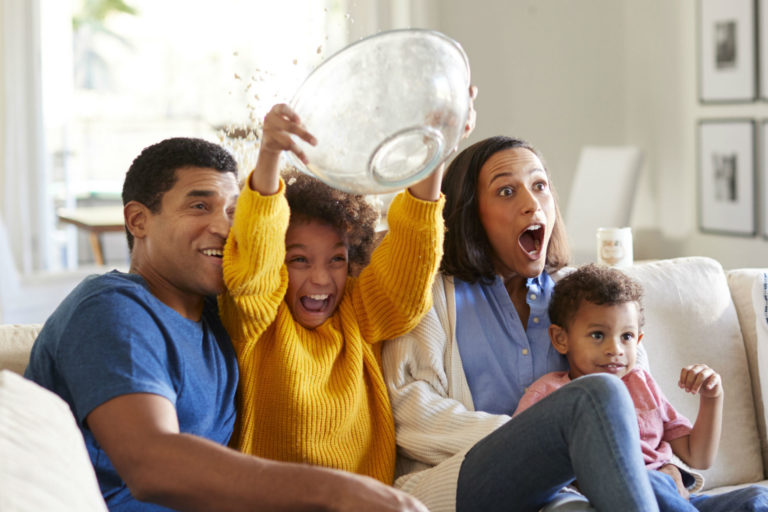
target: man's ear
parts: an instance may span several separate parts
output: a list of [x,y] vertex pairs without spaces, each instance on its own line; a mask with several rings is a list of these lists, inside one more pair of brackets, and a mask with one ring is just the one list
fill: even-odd
[[549,333],[552,344],[559,353],[564,355],[568,353],[567,332],[563,328],[552,323],[549,327]]
[[126,227],[136,240],[146,237],[146,225],[148,217],[150,213],[145,205],[136,201],[129,201],[124,207],[124,217]]

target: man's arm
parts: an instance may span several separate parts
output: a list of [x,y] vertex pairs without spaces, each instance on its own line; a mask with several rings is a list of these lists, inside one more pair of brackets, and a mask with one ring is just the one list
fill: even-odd
[[271,461],[245,455],[198,436],[179,433],[176,411],[170,401],[158,395],[137,393],[117,397],[95,408],[86,418],[88,427],[136,498],[184,511],[318,510],[383,512],[388,511],[410,511],[427,512],[426,508],[408,495],[369,478],[339,471],[305,465]]
[[699,469],[709,468],[714,461],[717,453],[721,434],[723,401],[723,389],[720,376],[710,368],[702,364],[696,364],[682,369],[679,387],[690,393],[700,394],[700,405],[697,418],[689,435],[670,441],[674,453],[690,466]]

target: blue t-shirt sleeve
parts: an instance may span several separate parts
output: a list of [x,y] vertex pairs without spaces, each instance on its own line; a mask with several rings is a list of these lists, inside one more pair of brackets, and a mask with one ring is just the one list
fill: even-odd
[[168,352],[163,325],[147,305],[126,294],[108,292],[83,301],[62,332],[61,338],[55,358],[58,372],[68,387],[77,420],[82,424],[87,415],[95,408],[113,398],[130,393],[150,393],[166,397],[175,407],[177,394],[174,377],[170,373],[170,368],[177,368],[176,364],[169,364],[174,355]]

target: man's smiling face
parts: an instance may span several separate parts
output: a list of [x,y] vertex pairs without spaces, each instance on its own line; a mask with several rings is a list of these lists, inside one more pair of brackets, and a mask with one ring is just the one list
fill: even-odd
[[147,261],[143,271],[152,273],[156,279],[151,280],[156,286],[162,283],[165,288],[181,295],[198,296],[216,295],[224,290],[222,259],[224,245],[232,223],[239,190],[234,174],[201,167],[186,167],[176,171],[176,183],[162,197],[160,211],[147,215],[147,229],[145,241],[147,252]]

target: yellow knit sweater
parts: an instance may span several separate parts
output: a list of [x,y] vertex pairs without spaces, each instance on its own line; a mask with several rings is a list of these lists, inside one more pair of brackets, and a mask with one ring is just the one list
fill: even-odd
[[357,278],[347,278],[344,296],[333,316],[316,329],[306,329],[294,320],[284,298],[288,284],[284,241],[290,213],[284,195],[285,185],[281,181],[279,193],[265,197],[245,187],[238,202],[235,219],[224,253],[224,276],[228,292],[219,297],[220,315],[234,343],[241,371],[238,398],[238,418],[232,444],[245,453],[277,460],[310,463],[367,475],[391,485],[394,474],[395,448],[394,422],[380,363],[380,341],[398,336],[412,329],[431,306],[431,285],[442,254],[442,198],[438,202],[420,201],[404,191],[393,200],[388,213],[389,233],[372,255],[371,262]]

